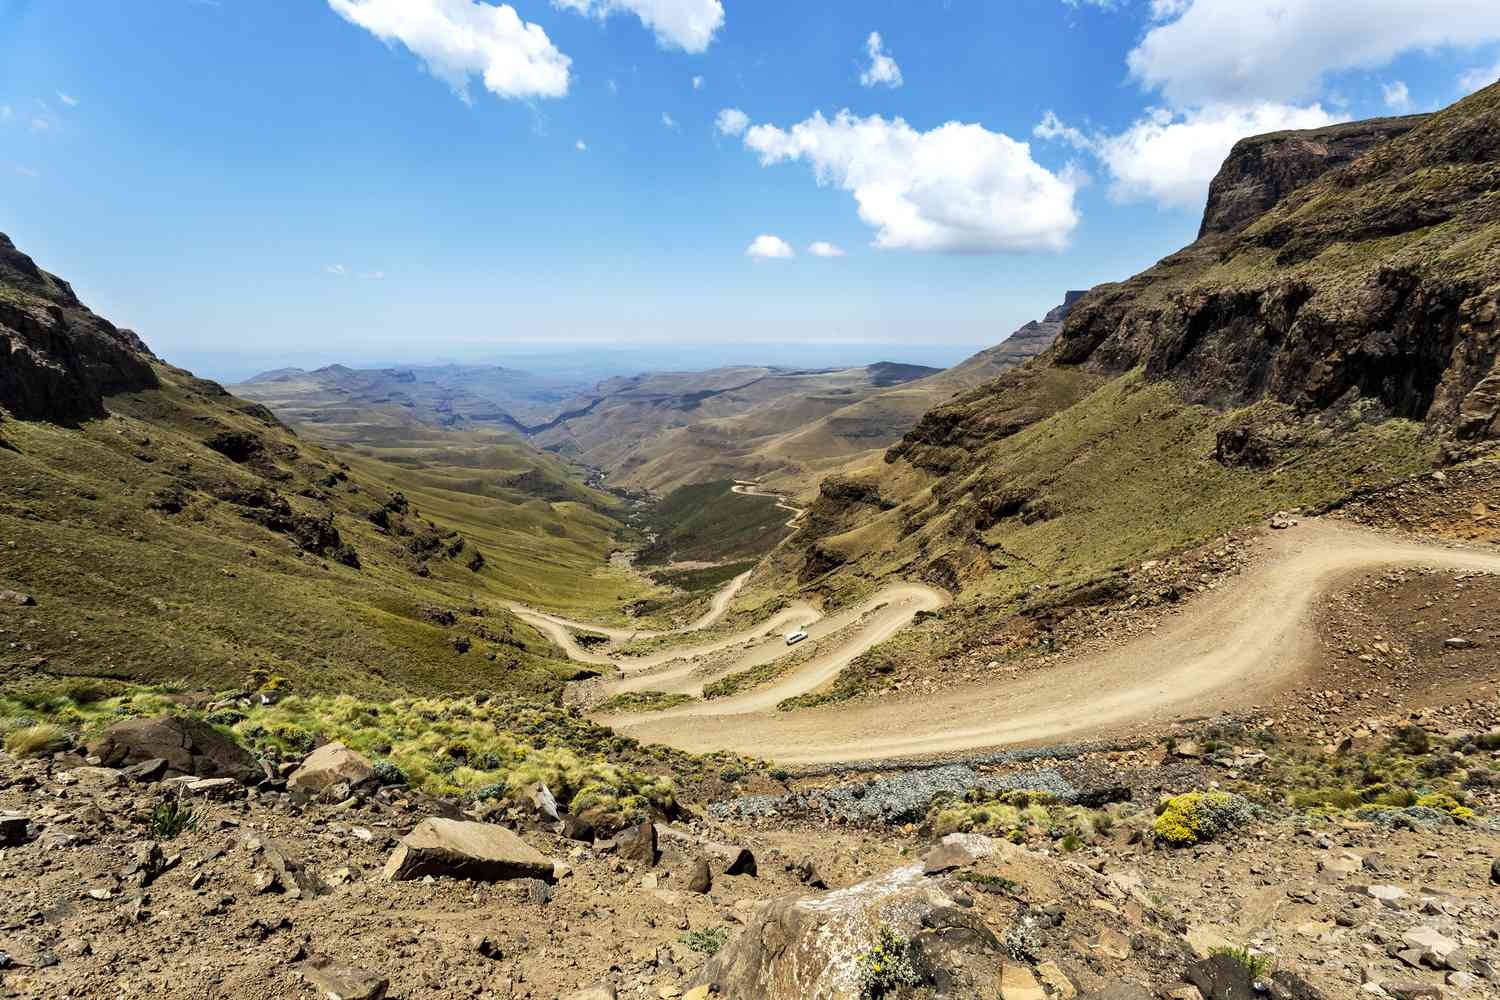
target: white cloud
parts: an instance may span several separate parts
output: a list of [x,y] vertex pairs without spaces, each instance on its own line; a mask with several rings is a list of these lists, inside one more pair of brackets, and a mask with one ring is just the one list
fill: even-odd
[[1384,103],[1393,110],[1400,111],[1407,111],[1411,105],[1410,91],[1404,81],[1397,80],[1391,83],[1382,85],[1382,92]]
[[556,6],[602,19],[621,11],[635,14],[655,35],[661,45],[699,54],[706,50],[726,18],[721,0],[553,0]]
[[696,91],[702,90],[705,84],[705,78],[701,75],[696,75],[691,79],[692,88]]
[[541,26],[524,22],[509,4],[494,5],[476,0],[327,0],[331,8],[350,23],[364,28],[389,45],[398,42],[422,59],[431,75],[448,84],[463,101],[469,103],[469,77],[479,75],[486,89],[500,98],[560,97],[568,93],[570,58],[554,47]]
[[663,112],[661,116],[661,122],[664,127],[675,130],[679,127],[678,123],[668,112]]
[[66,106],[70,108],[77,107],[79,103],[78,99],[66,93],[59,91],[57,94],[59,100]]
[[1153,109],[1122,133],[1088,135],[1061,122],[1054,113],[1048,112],[1035,130],[1037,137],[1061,141],[1096,156],[1112,176],[1111,194],[1119,200],[1151,200],[1170,208],[1200,209],[1205,202],[1208,186],[1235,142],[1247,136],[1282,130],[1320,127],[1338,119],[1316,104],[1309,107],[1262,104],[1247,108],[1211,107],[1179,113],[1164,109]]
[[764,259],[789,259],[795,257],[795,250],[783,239],[773,235],[760,235],[746,248],[745,255],[753,258]]
[[16,174],[25,177],[34,179],[40,177],[40,172],[33,168],[22,165],[17,165],[13,168]]
[[1492,0],[1258,0],[1153,0],[1154,25],[1127,58],[1132,76],[1148,89],[1160,91],[1173,108],[1298,102],[1317,95],[1325,75],[1342,70],[1378,68],[1402,52],[1447,46],[1466,47],[1500,39],[1500,4]]
[[871,32],[866,41],[866,49],[872,63],[860,76],[860,83],[867,88],[882,85],[892,88],[900,87],[903,82],[901,70],[889,53],[884,50],[882,38],[878,32]]
[[844,257],[846,254],[844,250],[836,245],[825,241],[816,241],[808,246],[807,251],[812,255],[823,258],[833,258]]
[[588,150],[588,145],[581,139],[576,141],[575,145],[575,149],[580,152],[584,152]]
[[762,165],[807,160],[819,184],[837,187],[853,194],[861,219],[876,230],[875,245],[881,248],[947,252],[1016,252],[1063,249],[1079,218],[1073,200],[1080,180],[1071,169],[1055,174],[1034,161],[1028,145],[975,124],[951,122],[922,133],[900,118],[858,117],[845,109],[830,120],[818,113],[786,130],[772,125],[754,125],[744,132],[745,147],[759,154]]
[[384,271],[375,271],[363,273],[359,277],[369,280],[383,280],[386,276]]
[[1466,72],[1460,77],[1459,86],[1462,93],[1466,95],[1477,91],[1500,81],[1500,61],[1494,65],[1477,67]]
[[325,273],[336,276],[347,276],[349,273],[347,268],[341,264],[332,264],[325,267]]
[[721,110],[715,118],[715,127],[720,133],[729,136],[740,136],[746,131],[750,124],[750,120],[747,114],[739,109],[730,108]]

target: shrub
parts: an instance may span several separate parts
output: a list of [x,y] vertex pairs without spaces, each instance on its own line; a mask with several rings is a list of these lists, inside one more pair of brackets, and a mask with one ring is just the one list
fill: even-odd
[[1252,952],[1248,947],[1221,947],[1212,950],[1212,955],[1228,957],[1245,968],[1252,980],[1264,980],[1272,970],[1272,959],[1268,956]]
[[1431,740],[1427,731],[1421,725],[1406,725],[1397,729],[1393,741],[1393,746],[1403,750],[1407,753],[1414,756],[1424,755],[1431,750]]
[[1235,794],[1219,791],[1206,792],[1192,792],[1166,799],[1161,803],[1154,827],[1156,834],[1160,839],[1173,846],[1187,846],[1211,840],[1250,821],[1253,815],[1252,807],[1245,799]]
[[373,764],[374,777],[381,786],[401,786],[406,785],[408,781],[407,776],[398,765],[389,760],[379,760]]
[[720,950],[727,941],[729,936],[729,931],[727,927],[716,927],[695,931],[688,932],[679,936],[678,941],[692,950],[700,953],[707,957],[712,957]]
[[5,744],[7,751],[18,757],[41,756],[66,749],[72,744],[69,735],[62,727],[49,723],[40,723],[14,730],[6,737]]
[[859,958],[859,979],[861,1000],[880,1000],[901,990],[922,985],[923,979],[918,971],[912,942],[898,935],[888,927],[882,927],[879,932],[877,944]]

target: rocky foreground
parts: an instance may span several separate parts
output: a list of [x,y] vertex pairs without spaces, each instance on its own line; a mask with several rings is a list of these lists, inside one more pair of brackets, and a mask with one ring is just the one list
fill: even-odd
[[[1241,724],[1160,746],[1028,754],[1009,763],[792,780],[785,795],[730,798],[679,822],[649,821],[601,832],[560,810],[545,786],[529,787],[521,803],[460,805],[387,784],[367,759],[335,742],[280,767],[260,763],[208,726],[174,718],[127,720],[80,750],[0,759],[0,996],[62,998],[164,996],[378,1000],[383,997],[760,998],[998,997],[1007,1000],[1494,996],[1500,985],[1500,847],[1487,811],[1500,732],[1474,734],[1498,709],[1480,704],[1410,720],[1364,720],[1345,741],[1304,756]],[[1311,792],[1291,793],[1299,811],[1250,802],[1251,780],[1267,788],[1343,767],[1432,774],[1457,792],[1400,800],[1378,781],[1357,809],[1333,809]],[[925,810],[945,779],[968,793]],[[1131,804],[1194,788],[1153,808]]]

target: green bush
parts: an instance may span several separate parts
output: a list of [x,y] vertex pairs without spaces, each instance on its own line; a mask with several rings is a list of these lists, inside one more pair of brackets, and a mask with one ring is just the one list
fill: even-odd
[[1192,792],[1165,799],[1160,805],[1154,828],[1158,838],[1174,846],[1188,846],[1208,841],[1248,823],[1253,817],[1253,810],[1248,801],[1236,794],[1220,791]]
[[200,818],[200,811],[184,806],[180,799],[169,798],[159,802],[154,806],[147,823],[148,834],[155,841],[168,841],[174,839],[184,831],[197,829]]
[[728,927],[716,927],[685,933],[679,936],[678,941],[692,950],[711,958],[726,944],[730,933]]

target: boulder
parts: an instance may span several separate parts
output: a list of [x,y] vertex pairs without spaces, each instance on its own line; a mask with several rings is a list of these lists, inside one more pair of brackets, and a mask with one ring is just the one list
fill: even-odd
[[946,836],[923,857],[923,874],[934,875],[969,866],[981,859],[996,854],[996,844],[991,838],[977,834],[954,833]]
[[14,813],[0,813],[0,847],[18,846],[26,842],[29,830],[29,818],[26,814]]
[[707,859],[700,857],[696,861],[687,883],[687,890],[699,894],[706,894],[712,889],[712,871]]
[[950,996],[991,995],[1005,959],[997,941],[975,914],[958,906],[944,891],[940,882],[924,877],[921,867],[913,864],[849,888],[806,896],[789,896],[763,904],[747,919],[744,929],[721,948],[700,973],[694,985],[708,986],[724,997],[755,997],[761,1000],[859,1000],[860,957],[876,945],[883,927],[912,942],[937,987]]
[[336,963],[332,959],[323,958],[306,961],[299,967],[303,975],[327,1000],[384,1000],[389,987],[389,980],[368,971]]
[[612,852],[624,860],[648,866],[654,865],[658,856],[657,845],[657,829],[654,824],[647,822],[621,831],[612,839],[596,846],[600,852]]
[[700,838],[690,833],[667,826],[657,826],[658,837],[702,853],[718,875],[758,875],[758,869],[755,857],[749,849],[738,845],[720,843]]
[[0,590],[0,603],[14,604],[21,606],[34,606],[36,602],[31,595],[11,590]]
[[153,758],[121,769],[121,774],[128,780],[143,783],[150,783],[158,781],[167,776],[168,762],[162,758]]
[[[1188,964],[1184,977],[1198,989],[1206,1000],[1245,1000],[1268,995],[1265,989],[1256,990],[1254,978],[1246,966],[1231,955],[1220,954]],[[1322,993],[1293,973],[1281,969],[1269,977],[1269,995],[1286,1000],[1325,1000]]]
[[112,726],[88,746],[90,755],[98,757],[108,767],[123,767],[160,759],[165,762],[162,777],[191,776],[209,778],[231,778],[246,784],[260,781],[261,773],[252,756],[206,723],[191,718],[164,716],[156,718],[127,720]]
[[428,817],[403,839],[386,864],[383,877],[393,882],[416,879],[429,875],[487,881],[533,878],[550,882],[553,878],[553,863],[510,831],[496,825]]
[[1047,1000],[1047,994],[1033,973],[1027,966],[1015,963],[1007,963],[1004,967],[1000,979],[999,1000]]
[[314,798],[334,786],[343,785],[351,790],[376,783],[375,769],[368,759],[341,743],[335,742],[320,747],[313,751],[287,779],[288,791]]
[[561,820],[558,804],[553,794],[544,782],[535,782],[526,788],[524,793],[535,811],[541,816],[556,822]]

